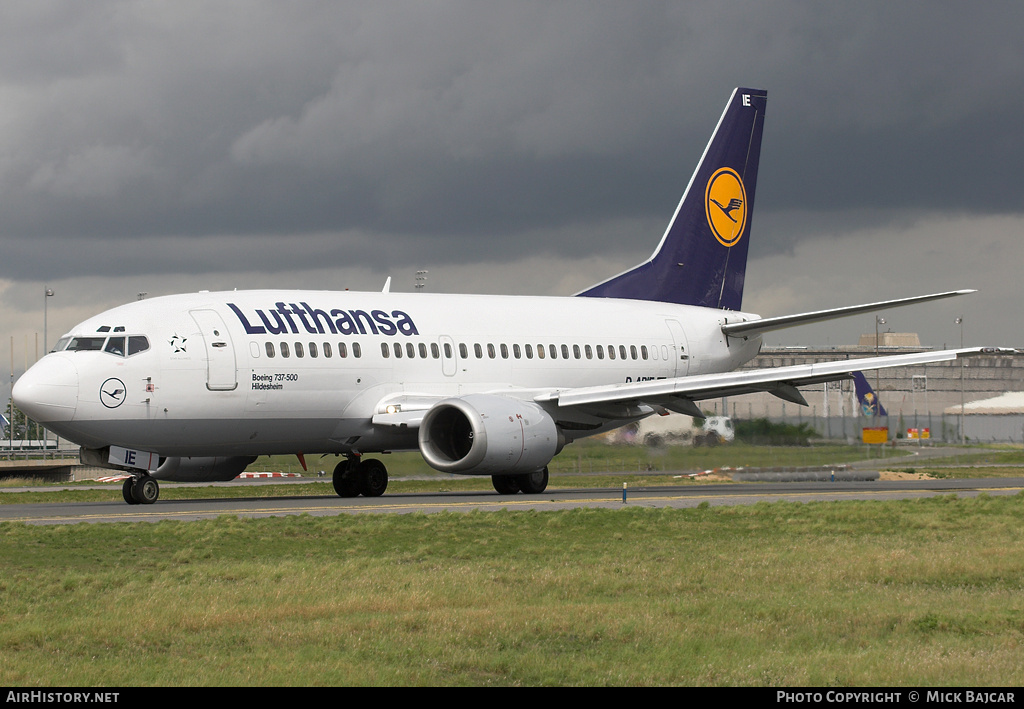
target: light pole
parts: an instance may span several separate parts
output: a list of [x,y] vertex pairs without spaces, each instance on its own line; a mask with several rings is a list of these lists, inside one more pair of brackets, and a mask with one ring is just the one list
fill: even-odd
[[[961,401],[960,424],[960,431],[961,445],[965,445],[964,416],[965,411],[964,396],[964,363],[962,358],[960,358],[960,375]],[[955,318],[955,323],[959,325],[960,329],[960,348],[963,349],[963,316]]]
[[[879,355],[879,325],[886,324],[886,320],[876,315],[875,318],[875,353],[877,358]],[[880,395],[880,376],[879,371],[876,367],[876,383],[875,391],[876,400]],[[877,415],[877,406],[875,415]]]
[[48,298],[54,296],[54,291],[44,286],[44,346],[43,350],[44,356],[48,351],[47,330],[48,304]]

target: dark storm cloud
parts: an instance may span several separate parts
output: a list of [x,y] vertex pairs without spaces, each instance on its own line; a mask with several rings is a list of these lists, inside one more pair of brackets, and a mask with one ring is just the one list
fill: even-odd
[[344,3],[142,3],[6,2],[0,29],[0,155],[0,229],[7,254],[0,275],[11,279],[123,270],[158,273],[293,268],[331,258],[375,267],[443,259],[453,263],[508,260],[529,252],[551,253],[648,251],[658,240],[733,85],[767,87],[769,100],[753,254],[783,251],[840,214],[849,228],[930,211],[1020,213],[1024,204],[1015,169],[1024,159],[1024,140],[1017,125],[1024,66],[1018,33],[1024,10],[1013,4],[860,3],[837,7],[818,3]]

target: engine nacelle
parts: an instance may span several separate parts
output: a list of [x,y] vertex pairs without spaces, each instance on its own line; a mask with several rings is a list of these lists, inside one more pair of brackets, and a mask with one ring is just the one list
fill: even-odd
[[425,415],[419,429],[419,448],[424,459],[432,467],[443,472],[471,475],[494,475],[530,473],[543,469],[564,445],[564,439],[552,418],[537,404],[501,396],[481,394],[443,400],[434,405]]
[[228,481],[233,479],[243,472],[247,466],[256,460],[256,456],[234,456],[230,457],[167,457],[153,474],[156,479],[186,482],[199,482]]

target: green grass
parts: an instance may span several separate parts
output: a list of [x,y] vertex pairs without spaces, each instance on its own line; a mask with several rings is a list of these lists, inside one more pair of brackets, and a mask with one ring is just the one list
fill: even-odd
[[211,521],[40,526],[0,523],[0,684],[9,686],[274,685],[529,685],[1016,686],[1024,682],[1024,535],[1020,521],[1024,496],[951,497],[899,502],[783,503],[673,510],[646,509],[294,517],[248,520],[226,517]]

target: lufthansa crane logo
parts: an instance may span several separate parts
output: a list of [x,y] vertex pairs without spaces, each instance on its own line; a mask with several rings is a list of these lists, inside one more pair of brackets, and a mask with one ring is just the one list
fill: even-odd
[[110,378],[103,382],[100,388],[100,400],[103,405],[108,408],[117,408],[124,402],[126,394],[125,384],[119,379],[115,378]]
[[744,185],[740,175],[733,169],[724,167],[716,171],[709,180],[706,187],[705,202],[707,221],[717,240],[726,247],[733,247],[742,238],[747,216],[747,199]]

